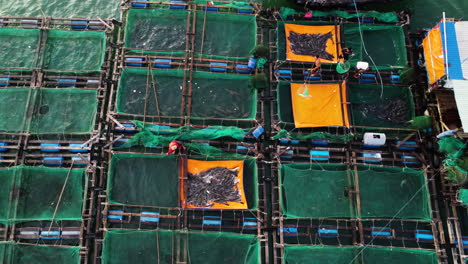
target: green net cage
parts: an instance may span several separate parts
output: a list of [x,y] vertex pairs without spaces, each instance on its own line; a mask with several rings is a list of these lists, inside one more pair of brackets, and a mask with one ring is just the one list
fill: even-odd
[[145,155],[126,153],[118,153],[113,155],[110,166],[107,189],[109,202],[117,204],[125,204],[166,207],[179,207],[179,187],[178,164],[179,160],[177,156],[155,155]]
[[[374,167],[358,166],[357,176],[353,170],[347,170],[344,165],[314,164],[283,164],[280,169],[281,189],[281,197],[280,201],[283,214],[288,218],[352,218],[356,217],[369,218],[385,218],[431,220],[431,212],[429,196],[424,173],[417,170],[380,167]],[[359,192],[360,206],[358,209],[356,198],[350,199],[348,191],[355,188],[359,183]]]
[[84,31],[72,31],[50,30],[47,33],[47,43],[44,55],[42,68],[52,71],[69,72],[99,71],[104,61],[106,45],[106,36],[104,32]]
[[[120,82],[117,95],[117,103],[116,107],[117,113],[127,114],[139,116],[183,117],[186,109],[187,105],[182,105],[183,71],[167,70],[124,69]],[[220,118],[240,120],[254,120],[256,113],[256,106],[257,92],[248,87],[249,76],[229,74],[222,74],[199,72],[194,72],[193,75],[192,87],[193,91],[191,99],[191,117],[200,119],[207,118]]]
[[27,29],[5,28],[0,28],[0,56],[3,60],[0,60],[0,68],[4,68],[31,69],[35,67],[35,58],[39,48],[39,30],[35,29],[25,30]]
[[30,70],[36,68],[40,68],[46,70],[60,72],[72,72],[76,73],[100,70],[105,58],[106,38],[105,32],[82,31],[47,30],[43,33],[47,39],[47,41],[44,47],[40,47],[39,41],[40,31],[36,29],[0,28],[0,56],[7,59],[3,59],[0,63],[0,68],[24,70]]
[[390,248],[362,247],[344,247],[322,246],[285,246],[284,253],[283,263],[288,264],[311,263],[349,263],[368,264],[372,263],[395,264],[407,263],[426,264],[438,264],[437,253],[433,251],[412,249]]
[[[115,153],[112,158],[109,170],[107,186],[109,202],[115,204],[162,207],[175,208],[180,207],[179,178],[180,168],[185,164],[184,160],[172,155],[154,155],[127,153]],[[244,167],[243,174],[243,184],[247,203],[249,211],[258,209],[258,200],[257,165],[255,159],[245,159],[233,158],[229,160],[243,160]],[[221,161],[227,159],[223,158],[204,157],[203,160],[212,161]]]
[[352,47],[354,55],[350,57],[350,62],[354,67],[358,61],[363,61],[368,62],[371,69],[388,70],[396,68],[404,68],[407,64],[407,55],[404,32],[401,26],[388,25],[350,24],[344,24],[344,42],[347,47]]
[[64,247],[56,246],[34,245],[25,245],[6,242],[8,243],[0,243],[0,263],[10,263],[25,264],[29,263],[46,264],[61,264],[65,263],[70,264],[79,264],[80,262],[79,247]]
[[361,216],[365,218],[380,217],[402,219],[410,219],[431,220],[431,213],[429,191],[427,187],[427,182],[423,171],[418,171],[406,168],[402,169],[398,168],[374,167],[369,167],[363,166],[358,169],[360,191],[361,209]]
[[107,231],[104,239],[102,259],[104,263],[110,263],[114,264],[134,262],[137,263],[174,263],[180,261],[184,257],[186,263],[197,264],[223,263],[256,264],[260,264],[260,243],[256,236],[217,232],[201,232],[181,230],[181,231],[158,230],[150,231],[131,231],[115,230],[117,231]]
[[188,12],[180,10],[150,9],[152,10],[138,9],[130,9],[128,13],[128,22],[126,27],[125,48],[138,49],[143,52],[148,51],[173,52],[185,52],[187,20]]
[[38,134],[53,133],[88,133],[92,131],[94,126],[97,110],[98,101],[96,90],[64,89],[34,89],[10,88],[0,90],[0,101],[4,102],[0,105],[0,131],[13,132],[29,132]]
[[256,25],[256,17],[251,15],[229,14],[225,14],[209,12],[197,12],[196,17],[196,34],[195,53],[204,54],[233,57],[246,57],[250,55],[250,51],[255,47],[256,43],[257,26]]
[[81,220],[84,191],[84,181],[86,181],[86,177],[84,169],[73,169],[19,166],[6,169],[0,169],[0,176],[2,183],[0,190],[0,222],[5,223],[12,223],[21,221],[40,220]]
[[[280,168],[280,175],[282,187],[281,202],[283,213],[287,218],[328,218],[351,217],[356,215],[352,202],[345,191],[353,186],[351,177],[349,177],[349,173],[344,165],[336,165],[300,164],[283,164]],[[299,190],[307,190],[306,192]]]
[[352,125],[357,126],[377,127],[386,128],[408,128],[410,125],[409,121],[413,120],[415,116],[415,108],[413,98],[411,91],[408,87],[379,85],[377,84],[348,84],[348,97],[351,107]]

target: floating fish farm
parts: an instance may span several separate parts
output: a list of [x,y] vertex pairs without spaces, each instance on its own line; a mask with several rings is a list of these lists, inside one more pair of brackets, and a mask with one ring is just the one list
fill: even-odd
[[156,1],[130,0],[120,2],[119,16],[113,19],[73,17],[59,18],[44,16],[0,16],[0,203],[0,263],[95,264],[154,263],[204,264],[381,263],[468,263],[468,80],[468,37],[468,23],[446,17],[429,29],[409,31],[410,14],[359,10],[353,6],[312,10],[270,7],[260,2],[185,0]]

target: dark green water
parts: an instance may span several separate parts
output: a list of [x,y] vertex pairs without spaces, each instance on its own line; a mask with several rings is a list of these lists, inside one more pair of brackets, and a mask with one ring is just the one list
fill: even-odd
[[411,29],[414,30],[421,28],[431,27],[442,18],[442,12],[445,11],[448,18],[454,18],[468,20],[468,0],[401,0],[393,3],[377,4],[370,5],[370,8],[380,11],[397,11],[406,10],[410,11],[412,15],[411,22]]
[[[120,0],[0,0],[0,16],[49,16],[67,18],[67,17],[84,18],[118,18],[120,4]],[[376,10],[383,11],[394,11],[409,10],[412,14],[411,28],[414,29],[433,26],[442,16],[442,12],[445,11],[448,17],[457,18],[468,20],[468,0],[401,0],[394,3],[371,5],[370,7]],[[283,2],[277,0],[271,2]]]

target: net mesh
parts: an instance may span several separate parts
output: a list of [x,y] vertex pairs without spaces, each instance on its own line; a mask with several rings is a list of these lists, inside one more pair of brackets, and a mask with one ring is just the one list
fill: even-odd
[[[323,164],[282,164],[281,168],[282,198],[280,202],[285,216],[291,218],[335,218],[339,217],[386,218],[431,220],[431,211],[429,201],[429,194],[423,172],[409,169],[359,166],[356,175],[353,170],[347,171],[345,166]],[[348,194],[349,190],[356,188],[356,180],[359,185],[360,213],[358,209],[356,200],[350,200]]]
[[[377,68],[381,70],[397,68],[404,68],[407,64],[407,56],[404,32],[401,26],[383,25],[376,25],[364,24],[360,25],[354,24],[345,24],[344,29],[344,42],[347,47],[352,47],[354,55],[350,57],[350,62],[354,67],[358,61],[362,61],[369,62],[370,67],[373,69]],[[364,50],[364,44],[367,51],[369,55],[366,54]],[[375,62],[376,68],[370,58]],[[360,30],[362,33],[362,40],[361,37]]]
[[31,89],[13,88],[0,90],[0,99],[1,103],[0,110],[0,130],[10,132],[30,132],[39,134],[46,133],[87,133],[92,131],[97,110],[98,99],[96,90],[62,89]]
[[[183,82],[183,71],[163,70],[129,69],[125,69],[122,74],[117,97],[117,112],[127,114],[153,116],[165,116],[180,117],[184,115],[182,112],[186,106],[181,105]],[[255,90],[249,89],[249,76],[229,74],[222,74],[199,72],[193,72],[193,89],[191,111],[191,115],[195,118],[219,118],[249,120],[254,120],[256,113],[256,102],[257,94]]]
[[384,86],[368,84],[349,84],[348,96],[351,104],[352,122],[353,126],[385,127],[383,128],[404,128],[410,126],[409,121],[413,120],[415,115],[415,109],[411,91],[408,87],[390,86]]
[[[104,61],[106,42],[106,36],[104,32],[82,31],[48,30],[44,34],[47,39],[45,47],[40,47],[39,40],[40,31],[35,29],[0,28],[0,56],[9,59],[3,59],[0,63],[0,68],[23,69],[27,69],[40,68],[60,72],[74,72],[99,71]],[[44,54],[42,57],[40,50],[44,50]]]
[[[315,17],[325,17],[329,16],[346,18],[347,19],[361,17],[371,17],[376,19],[382,22],[391,23],[396,23],[399,21],[398,17],[395,13],[391,12],[383,13],[375,11],[371,11],[358,13],[352,13],[345,11],[340,10],[324,11],[315,10],[311,13]],[[291,8],[280,8],[280,15],[282,19],[286,19],[292,15],[304,15],[304,12],[299,12]]]
[[0,263],[10,263],[25,264],[29,263],[46,264],[64,264],[62,263],[76,264],[80,263],[79,247],[61,247],[55,246],[33,245],[23,245],[11,243],[0,243]]
[[432,251],[405,249],[390,248],[358,247],[343,247],[321,246],[285,246],[285,252],[284,263],[290,264],[309,263],[357,263],[361,264],[368,263],[377,263],[394,264],[405,263],[428,264],[437,264],[438,262],[436,252]]
[[39,39],[39,30],[35,29],[25,30],[27,29],[4,28],[0,28],[0,57],[4,58],[0,62],[0,68],[11,68],[30,69],[35,67],[35,61],[34,59],[39,45],[38,41]]
[[201,54],[217,55],[221,56],[238,57],[245,57],[249,56],[250,52],[256,45],[256,17],[251,15],[225,14],[209,12],[197,12],[196,17],[196,33],[195,52]]
[[[346,166],[299,164],[289,164],[287,165],[282,165],[280,170],[283,189],[282,201],[283,213],[286,217],[299,218],[323,218],[346,217],[351,217],[355,215],[352,207],[352,203],[346,193],[346,189],[351,188],[352,184],[348,180]],[[297,189],[307,190],[306,193]]]
[[113,155],[109,170],[108,185],[108,198],[110,203],[153,206],[168,207],[177,207],[179,203],[178,200],[178,160],[177,156],[155,155],[145,155],[125,153],[118,153]]
[[112,263],[114,264],[135,262],[136,263],[175,263],[178,258],[177,254],[180,250],[182,254],[187,253],[187,263],[195,264],[226,263],[253,264],[260,263],[260,244],[256,236],[216,232],[174,231],[165,230],[143,231],[120,231],[108,231],[105,236],[103,248],[103,263]]
[[[33,167],[19,166],[0,170],[0,177],[3,183],[0,188],[0,222],[7,223],[30,220],[64,220],[81,220],[81,216],[83,201],[83,188],[86,177],[83,169],[76,169]],[[64,189],[61,199],[59,199],[63,187]]]
[[47,32],[47,44],[43,61],[43,68],[49,70],[65,72],[99,71],[104,61],[106,42],[106,37],[104,32],[86,31],[69,31],[51,30]]
[[147,10],[143,9],[130,9],[128,13],[128,22],[126,28],[125,47],[128,48],[166,52],[185,51],[186,34],[187,12],[183,11],[156,9]]

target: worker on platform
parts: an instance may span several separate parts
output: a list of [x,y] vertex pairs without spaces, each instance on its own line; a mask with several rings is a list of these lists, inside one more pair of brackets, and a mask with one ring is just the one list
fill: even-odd
[[316,76],[321,66],[321,61],[319,57],[317,56],[315,56],[316,60],[315,58],[314,67],[309,69],[308,68],[309,75],[308,73],[309,77],[314,76]]
[[178,150],[180,154],[181,151],[183,151],[187,148],[184,145],[179,142],[175,140],[174,140],[170,142],[169,147],[169,152],[168,150],[167,155],[176,154],[176,153]]

